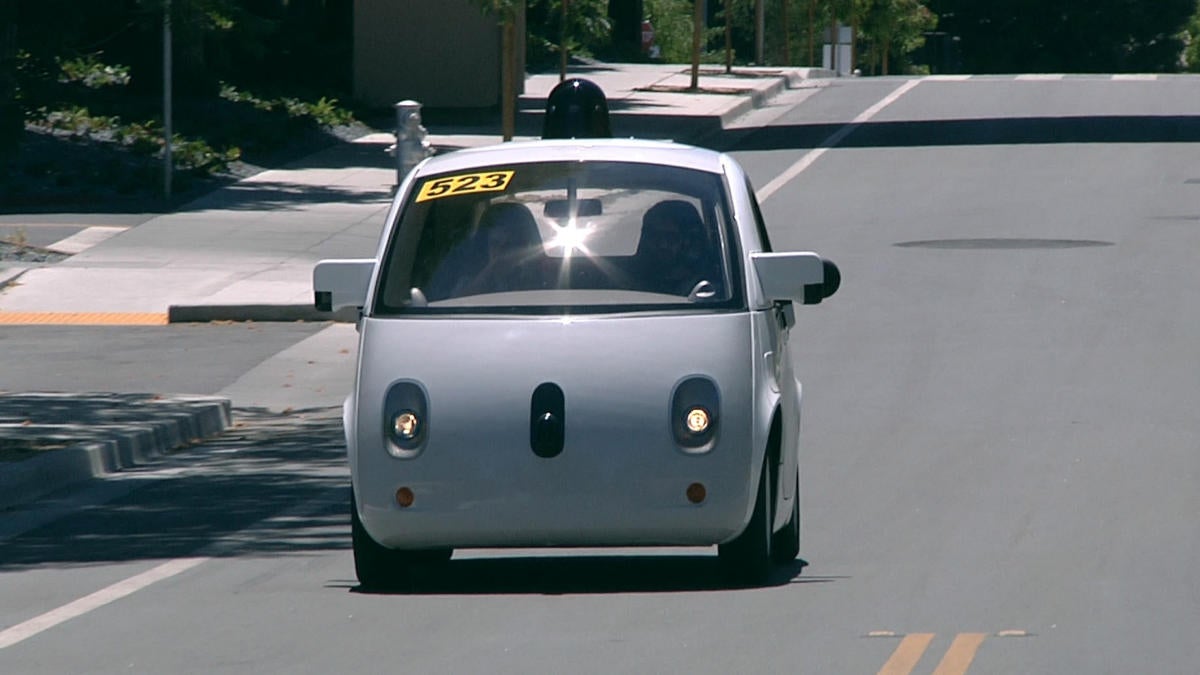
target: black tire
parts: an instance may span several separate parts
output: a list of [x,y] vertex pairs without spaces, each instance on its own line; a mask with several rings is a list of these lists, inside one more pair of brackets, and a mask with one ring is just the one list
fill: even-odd
[[801,521],[799,503],[800,499],[799,484],[799,476],[797,471],[796,482],[790,519],[781,530],[774,534],[772,545],[772,558],[776,564],[785,564],[794,560],[798,557],[800,546],[800,527]]
[[768,457],[761,472],[753,513],[745,530],[734,541],[718,546],[718,556],[725,575],[730,581],[742,585],[762,585],[768,580],[772,565],[772,534],[773,488],[774,484],[770,459]]
[[356,575],[361,585],[367,588],[392,588],[411,581],[412,566],[417,565],[436,565],[443,564],[451,558],[453,550],[449,548],[426,549],[407,551],[394,550],[383,546],[374,540],[365,529],[357,513],[356,502],[352,491],[351,500],[352,532],[352,543]]

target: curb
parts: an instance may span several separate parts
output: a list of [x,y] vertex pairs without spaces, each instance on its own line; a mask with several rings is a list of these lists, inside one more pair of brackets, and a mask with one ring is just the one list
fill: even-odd
[[31,269],[30,267],[9,267],[0,269],[0,290],[2,290],[11,284],[16,283],[22,275]]
[[[817,68],[798,69],[791,68],[757,75],[773,79],[770,85],[738,96],[739,100],[719,114],[705,115],[649,115],[616,111],[610,111],[611,126],[615,137],[670,138],[689,144],[698,145],[723,131],[736,119],[753,110],[763,107],[784,90],[802,88],[806,82],[819,79],[829,79],[837,77],[832,70]],[[545,103],[545,97],[521,97],[517,112],[516,129],[519,134],[536,136],[540,134]],[[630,129],[636,129],[636,133],[631,133]]]
[[316,310],[313,305],[251,304],[249,305],[171,305],[168,309],[168,323],[199,323],[229,321],[234,322],[324,322],[355,323],[358,319],[358,311],[352,308],[344,308],[335,312],[324,312]]
[[[231,404],[228,399],[211,397],[114,394],[34,394],[0,394],[0,438],[17,441],[62,442],[65,446],[28,459],[0,463],[0,510],[28,502],[67,486],[144,464],[173,450],[219,434],[230,426]],[[32,416],[44,418],[49,414],[67,417],[60,422],[11,422],[18,417],[25,417],[22,407],[30,407]],[[105,422],[101,419],[86,419],[108,416],[113,409],[132,419]]]

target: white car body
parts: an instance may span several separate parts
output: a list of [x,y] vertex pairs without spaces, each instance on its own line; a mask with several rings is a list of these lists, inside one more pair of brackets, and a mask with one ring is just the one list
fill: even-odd
[[[319,307],[361,307],[356,385],[345,404],[345,432],[353,484],[356,563],[363,584],[381,583],[411,562],[446,558],[451,548],[717,545],[740,577],[761,582],[768,563],[796,557],[798,529],[801,386],[794,376],[788,345],[794,301],[818,302],[836,289],[832,265],[811,253],[771,253],[749,180],[730,156],[683,145],[632,140],[592,139],[513,143],[437,156],[419,165],[398,188],[375,259],[321,262],[313,274]],[[650,249],[645,228],[630,255],[638,215],[652,195],[690,203],[711,230],[702,236],[703,256],[724,256],[722,271],[705,272],[713,283],[665,294],[611,279],[576,289],[572,270],[628,279],[655,263],[635,260]],[[468,238],[500,230],[485,220],[499,202],[520,204],[506,210],[534,213],[541,239],[504,269],[507,280],[532,256],[542,277],[495,292],[462,291],[477,282],[439,284],[443,268],[466,268]],[[588,237],[620,254],[604,257],[589,249]],[[692,416],[709,424],[699,435],[686,428]],[[456,230],[439,244],[435,222]],[[766,530],[748,533],[756,511]],[[646,189],[635,182],[649,175]]]

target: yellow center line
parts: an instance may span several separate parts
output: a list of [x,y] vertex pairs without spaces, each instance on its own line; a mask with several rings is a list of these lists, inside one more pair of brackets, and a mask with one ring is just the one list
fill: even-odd
[[933,675],[964,675],[972,662],[979,647],[985,639],[986,634],[978,633],[961,633],[956,636],[940,663],[935,670]]
[[122,313],[86,312],[12,312],[0,311],[0,325],[93,325],[128,326],[168,325],[168,313],[140,313],[136,312]]
[[879,671],[877,675],[909,675],[919,661],[934,637],[933,633],[916,633],[905,636],[887,661]]

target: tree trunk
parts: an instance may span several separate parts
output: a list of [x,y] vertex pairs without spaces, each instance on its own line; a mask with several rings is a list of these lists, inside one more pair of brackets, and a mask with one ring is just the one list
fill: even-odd
[[764,6],[765,0],[756,0],[755,9],[755,64],[760,66],[765,65],[764,58],[765,8]]
[[788,17],[789,0],[782,0],[781,5],[781,21],[783,33],[784,57],[784,65],[788,66],[792,65],[792,56],[790,36],[790,29]]
[[698,90],[699,63],[700,57],[701,41],[704,25],[703,0],[693,0],[694,10],[691,63],[691,72],[690,89],[694,90]]
[[816,0],[810,0],[808,14],[808,46],[809,48],[808,63],[810,67],[816,67],[817,63],[815,57],[815,20]]
[[839,45],[839,20],[835,10],[833,10],[830,22],[830,39],[831,54],[830,63],[835,76],[840,76],[838,47]]
[[731,4],[732,0],[724,0],[724,15],[725,24],[724,29],[725,45],[725,70],[726,74],[732,74],[732,43]]
[[515,20],[511,17],[505,17],[502,26],[502,90],[501,95],[502,135],[505,142],[512,140],[515,134],[515,75],[516,65],[514,41],[515,35]]
[[852,15],[851,26],[851,62],[848,69],[853,73],[858,63],[858,43],[859,21],[858,11]]
[[560,50],[560,82],[564,81],[566,77],[568,61],[568,53],[567,42],[568,28],[567,24],[568,18],[568,14],[569,0],[562,0],[562,5],[559,48]]

